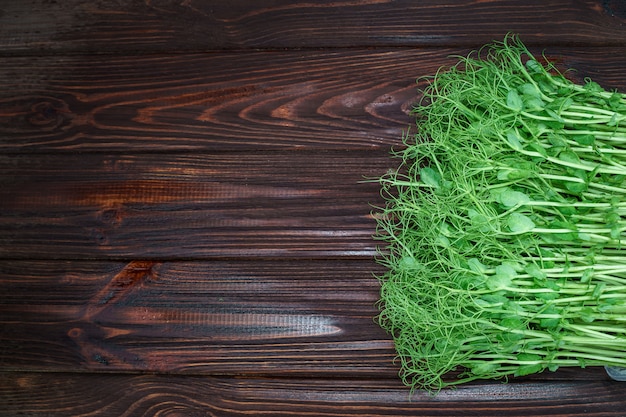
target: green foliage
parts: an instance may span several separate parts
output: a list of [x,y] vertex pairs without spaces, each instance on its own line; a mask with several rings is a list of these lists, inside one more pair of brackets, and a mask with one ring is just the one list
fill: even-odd
[[377,238],[383,242],[378,260],[389,269],[381,278],[380,323],[394,338],[403,380],[412,387],[432,390],[477,379],[516,377],[567,366],[626,365],[626,269],[622,247],[626,242],[626,126],[626,96],[606,91],[589,79],[581,86],[566,79],[547,59],[534,57],[516,36],[507,36],[503,42],[496,42],[459,59],[459,63],[428,78],[421,102],[414,108],[418,133],[406,137],[399,169],[379,179],[387,205],[379,210]]

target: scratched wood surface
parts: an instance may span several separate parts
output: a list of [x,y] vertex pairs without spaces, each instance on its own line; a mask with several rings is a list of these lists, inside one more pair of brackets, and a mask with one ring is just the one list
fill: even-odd
[[418,391],[412,397],[398,379],[392,340],[376,325],[378,291],[372,206],[381,203],[376,184],[365,181],[397,165],[388,155],[411,123],[409,112],[418,96],[415,79],[454,61],[448,56],[465,53],[513,30],[536,51],[544,51],[561,65],[578,69],[573,78],[591,77],[606,87],[626,91],[626,7],[622,1],[338,1],[230,1],[0,0],[0,416],[156,416],[316,415],[525,416],[624,416],[626,408],[625,385],[610,380],[601,368],[569,369],[502,382],[483,380],[432,396]]

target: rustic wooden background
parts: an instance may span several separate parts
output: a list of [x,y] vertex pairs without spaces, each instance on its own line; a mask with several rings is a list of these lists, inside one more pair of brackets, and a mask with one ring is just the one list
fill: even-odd
[[500,383],[476,382],[432,396],[418,391],[411,399],[397,377],[392,341],[374,322],[378,295],[371,205],[380,203],[377,185],[360,182],[396,166],[388,153],[411,123],[408,112],[417,96],[414,80],[452,62],[450,54],[464,54],[511,31],[537,52],[542,50],[565,67],[577,68],[576,78],[590,77],[606,87],[626,91],[626,4],[621,0],[442,1],[438,0],[299,1],[105,0],[0,0],[0,416],[285,416],[394,415],[435,416],[626,415],[626,385],[611,381],[602,369],[566,370]]

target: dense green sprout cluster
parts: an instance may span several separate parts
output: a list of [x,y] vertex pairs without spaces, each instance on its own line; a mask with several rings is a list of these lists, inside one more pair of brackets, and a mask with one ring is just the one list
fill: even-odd
[[535,58],[516,36],[507,36],[503,42],[493,42],[429,78],[421,101],[416,107],[417,133],[405,137],[406,148],[396,154],[403,159],[400,168],[379,179],[387,205],[378,212],[378,237],[382,242],[379,259],[388,271],[381,277],[380,324],[393,335],[401,367],[401,376],[408,386],[432,390],[472,380],[526,375],[560,367],[601,365],[626,366],[626,186],[626,95],[607,91],[592,81],[576,84],[557,71],[545,57]]

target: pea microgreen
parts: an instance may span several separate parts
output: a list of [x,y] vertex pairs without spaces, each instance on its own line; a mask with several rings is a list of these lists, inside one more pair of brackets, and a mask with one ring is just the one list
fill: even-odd
[[401,159],[400,167],[379,179],[386,205],[380,208],[376,238],[382,242],[377,260],[387,268],[382,277],[379,323],[393,336],[404,382],[413,388],[435,390],[477,379],[507,378],[573,366],[626,366],[626,266],[623,248],[626,244],[626,95],[605,89],[589,79],[580,84],[570,81],[545,57],[535,57],[515,35],[507,35],[502,42],[493,42],[426,78],[421,100],[413,110],[418,131],[404,137],[405,147],[395,155]]

